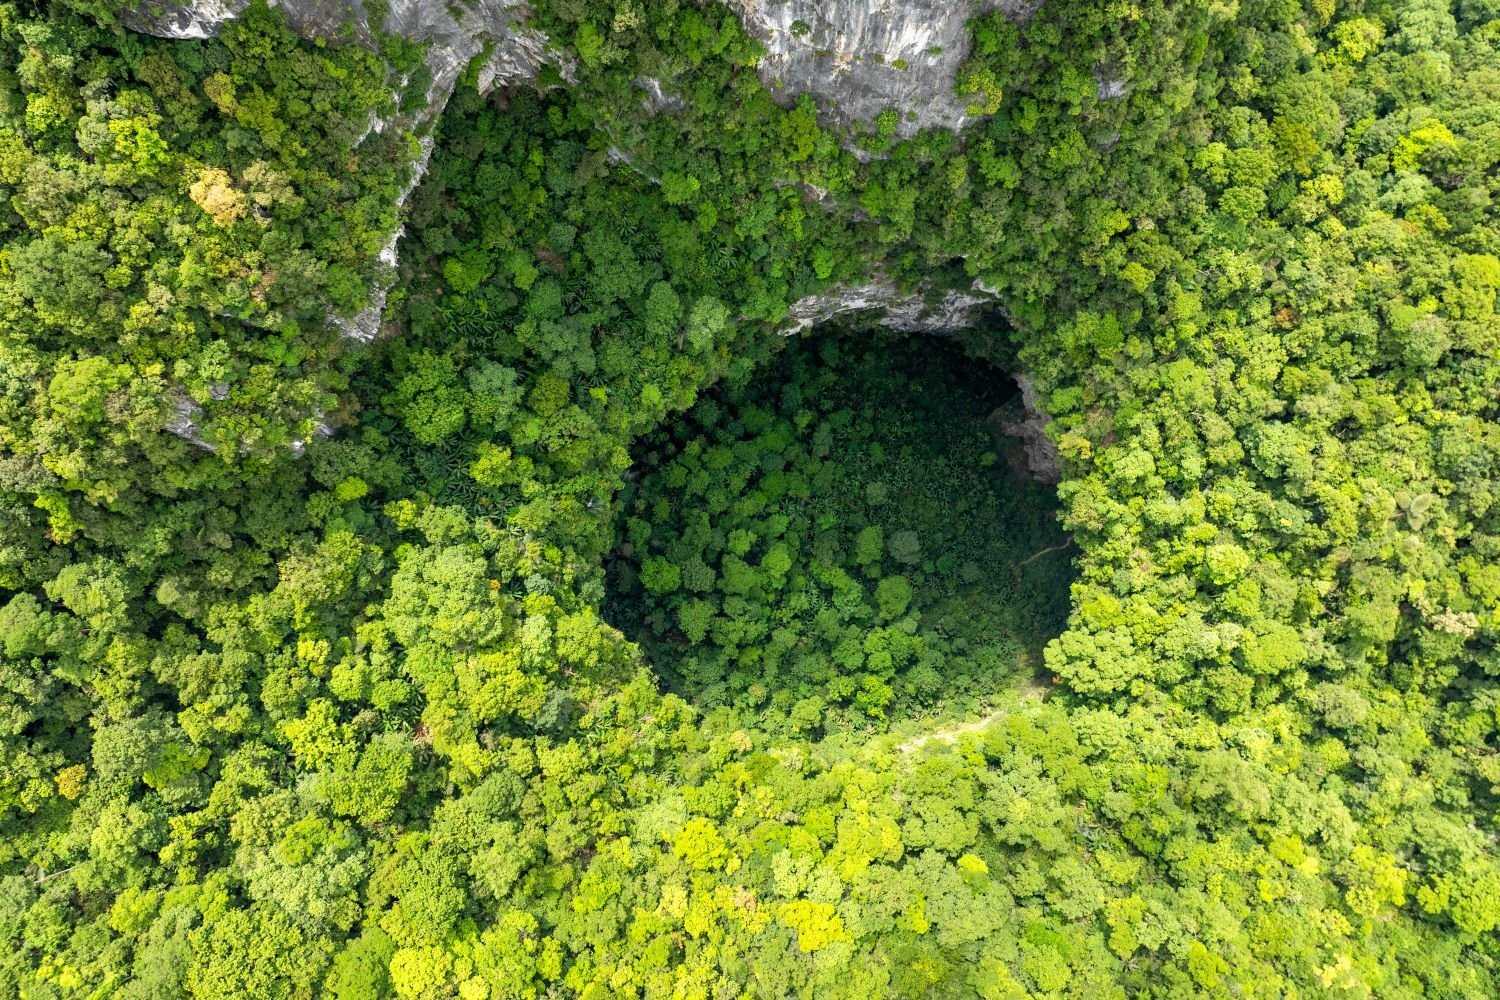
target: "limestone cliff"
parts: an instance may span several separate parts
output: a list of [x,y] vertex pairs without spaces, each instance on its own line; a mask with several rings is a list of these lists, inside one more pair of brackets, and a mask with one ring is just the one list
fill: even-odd
[[[534,80],[544,62],[560,60],[548,50],[545,36],[523,24],[528,12],[522,0],[463,0],[462,4],[427,0],[390,0],[381,26],[383,30],[423,44],[429,79],[423,101],[414,112],[388,120],[371,121],[372,133],[396,127],[424,135],[443,110],[461,73],[473,58],[488,49],[489,54],[477,77],[481,92],[498,85]],[[162,37],[178,39],[208,38],[247,7],[250,0],[194,0],[180,5],[151,0],[123,18],[128,27]],[[371,45],[377,27],[362,0],[269,0],[298,32],[308,37],[349,38]],[[372,340],[379,332],[387,289],[383,284],[372,290],[370,305],[355,315],[330,318],[346,336],[363,341]],[[403,203],[424,175],[431,149],[430,139],[422,138],[420,157],[399,200]],[[381,252],[379,260],[393,272],[402,230],[395,231]],[[570,71],[565,60],[560,67],[566,79]],[[404,81],[402,86],[416,86],[415,81]]]
[[883,276],[872,280],[859,285],[840,287],[801,299],[791,305],[783,334],[790,336],[837,317],[870,314],[881,325],[904,332],[953,332],[973,326],[982,307],[993,302],[993,297],[985,293],[951,290],[934,297],[922,291],[904,292]]
[[1062,461],[1056,445],[1045,431],[1051,419],[1042,406],[1040,396],[1030,378],[1021,373],[1013,377],[1018,385],[1020,414],[1011,419],[1001,418],[1000,431],[1018,439],[1021,446],[1021,471],[1036,481],[1056,485],[1062,478]]
[[764,44],[768,53],[759,66],[759,75],[773,93],[789,99],[806,92],[814,96],[829,115],[844,123],[869,122],[889,108],[899,113],[898,134],[906,138],[923,129],[935,127],[958,129],[974,119],[967,111],[968,101],[953,91],[957,75],[970,50],[968,19],[991,10],[1004,10],[1010,17],[1024,17],[1034,10],[1040,0],[730,0],[748,30]]

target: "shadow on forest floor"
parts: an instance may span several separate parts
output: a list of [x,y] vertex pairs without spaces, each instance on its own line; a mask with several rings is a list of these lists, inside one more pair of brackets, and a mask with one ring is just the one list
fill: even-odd
[[1055,492],[1018,474],[1004,455],[1016,442],[997,434],[996,411],[1016,407],[1014,380],[947,341],[865,333],[820,334],[795,343],[745,386],[723,386],[637,448],[636,476],[621,495],[605,613],[643,649],[665,685],[704,709],[727,709],[758,729],[810,736],[885,731],[907,719],[965,719],[989,710],[992,695],[1034,681],[1045,643],[1063,628],[1071,571],[1068,539],[1057,524]]

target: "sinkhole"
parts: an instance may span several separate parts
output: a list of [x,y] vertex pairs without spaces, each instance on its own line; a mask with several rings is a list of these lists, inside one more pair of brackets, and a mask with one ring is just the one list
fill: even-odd
[[634,466],[617,507],[615,546],[607,562],[606,616],[641,646],[664,686],[706,710],[742,713],[760,729],[817,737],[891,727],[901,720],[974,717],[1000,699],[1038,685],[1042,648],[1066,623],[1072,551],[1058,523],[1055,491],[1027,477],[1020,442],[1002,429],[1022,415],[1016,384],[1003,368],[970,355],[955,339],[821,328],[789,343],[773,362],[741,384],[720,385],[682,416],[637,443]]

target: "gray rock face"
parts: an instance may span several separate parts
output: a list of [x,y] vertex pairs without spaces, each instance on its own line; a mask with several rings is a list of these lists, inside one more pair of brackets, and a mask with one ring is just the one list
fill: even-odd
[[760,77],[773,92],[789,101],[805,92],[817,98],[834,118],[843,122],[874,120],[881,112],[894,108],[900,116],[898,134],[906,138],[927,127],[958,129],[974,119],[967,111],[969,101],[953,92],[957,74],[970,49],[967,20],[986,11],[1003,10],[1010,16],[1021,19],[1035,10],[1041,0],[728,0],[740,15],[748,31],[765,45],[768,53],[759,66]]
[[685,102],[681,96],[665,90],[660,80],[647,76],[637,78],[636,83],[645,94],[642,105],[648,114],[669,113],[679,111],[685,106]]
[[791,305],[787,321],[781,332],[786,336],[792,336],[837,317],[865,313],[877,313],[881,325],[904,332],[938,333],[952,332],[974,326],[980,306],[993,302],[992,297],[951,290],[936,298],[920,292],[903,292],[885,277],[856,286],[848,286],[805,297]]
[[212,37],[223,24],[237,17],[248,4],[243,0],[200,0],[182,5],[150,1],[133,10],[126,11],[121,18],[125,25],[133,30],[165,38],[186,40]]
[[1051,419],[1042,407],[1040,397],[1030,379],[1025,374],[1016,374],[1014,378],[1020,391],[1023,414],[1022,419],[1001,423],[1001,431],[1021,440],[1027,474],[1036,481],[1053,485],[1060,483],[1062,476],[1062,461],[1056,446],[1044,430]]
[[[445,97],[468,62],[490,44],[494,49],[478,77],[482,91],[501,81],[533,78],[547,57],[545,36],[522,25],[529,11],[522,0],[390,0],[386,7],[383,30],[427,45],[427,65],[432,74],[428,97]],[[249,6],[249,0],[190,0],[181,4],[158,0],[149,0],[121,18],[131,29],[171,39],[200,39],[210,37]],[[293,29],[306,37],[330,39],[348,38],[370,45],[377,29],[363,0],[269,0],[270,5],[282,12]]]
[[163,429],[187,441],[195,446],[213,452],[215,448],[202,437],[198,423],[203,409],[196,403],[184,395],[178,394],[172,400],[172,411]]

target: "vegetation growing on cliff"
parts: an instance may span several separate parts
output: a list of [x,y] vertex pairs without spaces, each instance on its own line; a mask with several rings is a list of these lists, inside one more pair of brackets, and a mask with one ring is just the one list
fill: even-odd
[[[1049,996],[1494,997],[1500,984],[1499,422],[1500,11],[1488,0],[1043,6],[1023,25],[984,15],[959,88],[993,116],[956,135],[832,135],[808,98],[782,108],[752,72],[758,53],[728,6],[539,2],[535,22],[575,58],[573,76],[481,97],[466,82],[438,126],[430,174],[409,202],[391,339],[350,351],[323,318],[363,305],[413,148],[399,127],[366,135],[416,54],[295,40],[261,7],[211,42],[161,43],[110,26],[116,4],[0,5],[0,845],[0,993],[25,997]],[[1066,467],[1057,495],[1073,576],[1066,623],[1042,654],[1047,697],[1009,691],[941,621],[947,598],[997,599],[973,612],[1006,618],[1020,561],[1046,545],[923,514],[934,459],[953,462],[967,500],[992,487],[970,441],[893,419],[912,350],[860,333],[788,349],[778,330],[797,298],[879,271],[905,283],[993,289],[1011,327],[967,339],[974,358],[1023,367],[1039,384]],[[756,628],[806,624],[770,577],[802,574],[832,611],[786,670]],[[870,501],[875,445],[911,451],[909,497]],[[807,510],[755,508],[776,472],[809,478]],[[881,713],[944,713],[936,739],[882,731]],[[182,399],[202,405],[207,451],[168,431]],[[944,661],[885,667],[880,643],[944,648]],[[974,545],[1010,565],[948,568],[943,550]],[[643,108],[643,76],[683,99],[675,111]],[[293,450],[322,418],[336,433]]]
[[[393,118],[396,64],[416,58],[409,46],[389,45],[388,58],[355,46],[317,48],[295,40],[262,5],[229,24],[218,42],[171,44],[93,25],[62,13],[38,19],[9,4],[0,10],[5,55],[0,56],[0,180],[4,193],[0,361],[5,442],[45,517],[36,527],[64,545],[83,534],[125,545],[111,514],[138,516],[149,499],[231,477],[241,451],[262,462],[308,432],[347,387],[339,336],[326,317],[352,314],[367,303],[379,252],[396,223],[396,201],[413,149],[400,129],[371,130],[377,120]],[[161,428],[191,417],[194,437],[221,452],[221,462]]]

